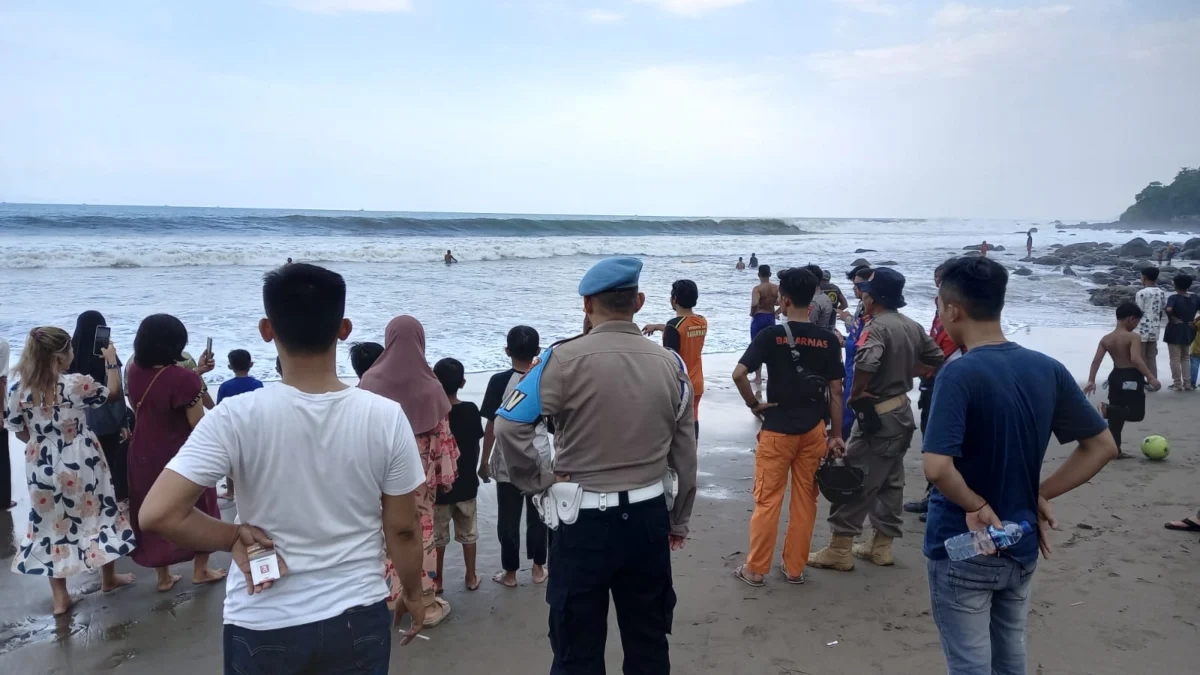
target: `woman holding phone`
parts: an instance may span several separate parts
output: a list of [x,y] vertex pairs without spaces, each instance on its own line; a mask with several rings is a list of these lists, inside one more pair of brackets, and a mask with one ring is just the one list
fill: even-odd
[[67,374],[73,355],[70,335],[58,327],[39,327],[30,331],[5,400],[4,426],[26,444],[24,466],[31,500],[29,528],[11,565],[15,573],[49,577],[55,617],[67,613],[72,602],[65,578],[100,569],[102,590],[107,592],[133,582],[133,574],[115,574],[114,562],[134,550],[135,538],[129,522],[114,498],[111,478],[95,433],[88,426],[85,411],[105,405],[109,398],[122,396],[117,354],[111,343],[103,347],[104,377],[99,382],[87,374]]
[[[95,434],[100,444],[111,474],[115,498],[119,501],[128,500],[128,488],[126,459],[128,446],[128,412],[123,391],[110,395],[104,405],[86,410],[87,425]],[[71,341],[74,357],[66,373],[87,375],[97,382],[104,382],[106,377],[106,362],[100,351],[111,342],[110,333],[103,315],[97,311],[86,311],[78,317]],[[116,371],[120,377],[123,365],[118,358],[116,365]]]
[[[135,337],[133,362],[128,367],[128,393],[137,420],[129,450],[128,468],[131,515],[139,546],[132,557],[142,567],[156,568],[159,592],[170,591],[181,578],[170,573],[169,565],[193,560],[193,584],[212,583],[225,578],[226,570],[208,568],[209,553],[182,549],[155,535],[142,532],[137,526],[141,506],[150,489],[168,462],[175,456],[204,414],[202,375],[213,369],[214,361],[210,354],[202,353],[199,364],[193,370],[180,366],[188,337],[186,329],[176,317],[166,314],[155,314],[143,320]],[[211,517],[220,519],[216,490],[206,489],[195,506]]]

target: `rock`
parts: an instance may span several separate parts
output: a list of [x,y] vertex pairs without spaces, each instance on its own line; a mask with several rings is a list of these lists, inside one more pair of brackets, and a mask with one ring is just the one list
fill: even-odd
[[860,254],[868,252],[877,252],[876,250],[872,249],[859,248],[854,251],[856,254]]
[[886,260],[876,264],[876,266],[895,266],[899,264],[897,261],[891,260]]
[[1078,276],[1070,266],[1066,266],[1062,271],[1065,276]]
[[1094,272],[1091,276],[1092,280],[1096,283],[1101,284],[1107,284],[1111,282],[1113,278],[1111,274],[1103,272]]
[[1064,261],[1061,257],[1050,255],[1052,256],[1043,256],[1034,260],[1032,263],[1042,265],[1061,265]]
[[1155,249],[1164,248],[1167,246],[1168,242],[1156,239],[1150,241],[1149,245]]
[[1115,285],[1111,285],[1101,288],[1089,289],[1090,302],[1094,305],[1105,307],[1118,307],[1121,303],[1134,300],[1137,288],[1131,286]]
[[1002,252],[1006,251],[1006,248],[1002,245],[993,246],[989,245],[992,251],[993,250]]
[[1118,253],[1123,256],[1136,257],[1146,257],[1154,254],[1154,249],[1143,239],[1139,237],[1131,240],[1118,249]]
[[1098,244],[1098,248],[1104,249],[1108,249],[1113,247],[1113,244],[1109,242],[1103,242]]
[[1186,250],[1191,249],[1195,249],[1200,248],[1200,238],[1190,238],[1183,244],[1182,249]]
[[1160,230],[1150,230],[1152,231],[1147,231],[1147,234],[1161,235],[1165,235],[1168,234],[1164,231]]
[[1117,233],[1126,234],[1134,232],[1131,230],[1118,230]]
[[1084,266],[1092,266],[1097,263],[1097,259],[1095,256],[1087,255],[1082,255],[1074,258],[1073,264]]
[[1189,266],[1186,266],[1179,268],[1179,273],[1188,275],[1195,278],[1197,274],[1197,269]]
[[1055,254],[1063,256],[1094,251],[1099,248],[1098,242],[1080,242],[1060,247]]
[[1063,244],[1059,244],[1055,243],[1057,244],[1053,244],[1049,247],[1052,249],[1059,249],[1063,247]]
[[1192,249],[1186,250],[1182,252],[1177,256],[1182,259],[1193,260],[1200,259],[1200,247]]
[[1146,268],[1155,266],[1155,264],[1146,260],[1141,261],[1136,261],[1130,264],[1130,268],[1132,271],[1140,273],[1140,271]]
[[1023,266],[1019,266],[1013,273],[1014,275],[1021,276],[1030,276],[1033,274],[1032,270]]
[[[965,246],[960,250],[967,251],[972,251],[970,250],[980,251],[982,248],[982,243],[977,245],[969,245]],[[988,244],[988,251],[997,250],[1004,250],[1003,247],[995,246],[997,245]]]
[[852,264],[852,268],[863,266],[870,266],[870,263],[866,259],[860,258],[855,260]]

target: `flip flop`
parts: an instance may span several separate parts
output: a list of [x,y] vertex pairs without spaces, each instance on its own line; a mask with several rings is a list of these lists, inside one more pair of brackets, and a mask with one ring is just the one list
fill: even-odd
[[480,577],[477,574],[475,578],[473,584],[469,582],[465,585],[468,591],[476,591],[480,587],[481,581]]
[[[1195,519],[1191,517],[1187,517],[1178,521],[1167,522],[1164,526],[1166,529],[1174,531],[1195,532],[1200,532],[1200,523],[1197,523]],[[1176,525],[1176,523],[1183,523],[1183,526]]]
[[515,588],[519,585],[517,583],[509,584],[504,582],[503,580],[506,574],[505,572],[499,572],[492,577],[493,582],[498,584],[507,588]]
[[532,579],[533,583],[539,585],[544,583],[548,580],[549,572],[544,569],[542,578],[539,580],[535,575]]
[[785,565],[781,564],[777,567],[788,583],[794,585],[802,585],[806,582],[803,573],[798,577],[793,577],[788,574]]
[[738,567],[734,571],[734,576],[748,585],[756,588],[766,586],[765,581],[756,581],[745,575],[745,566],[743,565]]

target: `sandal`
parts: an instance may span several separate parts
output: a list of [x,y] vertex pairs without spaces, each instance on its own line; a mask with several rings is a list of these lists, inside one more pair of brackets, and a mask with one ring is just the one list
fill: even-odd
[[794,585],[803,585],[805,582],[805,577],[803,573],[797,577],[793,577],[788,574],[785,566],[781,563],[778,568],[788,583]]
[[504,587],[509,588],[517,588],[518,584],[517,582],[510,584],[505,582],[504,579],[507,573],[503,571],[497,573],[492,577],[492,581]]
[[745,564],[736,568],[734,572],[734,576],[750,586],[756,588],[765,586],[765,581],[761,580],[755,580],[746,575]]
[[1167,522],[1164,526],[1166,529],[1175,531],[1194,532],[1200,532],[1200,522],[1197,522],[1195,518],[1191,517],[1187,517],[1178,521]]
[[436,619],[432,621],[425,621],[423,628],[427,629],[436,627],[446,620],[451,615],[451,607],[448,602],[440,598],[435,598],[434,605],[438,606],[441,611],[441,615]]

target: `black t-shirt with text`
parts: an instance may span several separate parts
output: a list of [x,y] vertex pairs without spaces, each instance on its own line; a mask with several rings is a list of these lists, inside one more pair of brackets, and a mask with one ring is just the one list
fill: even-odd
[[789,347],[783,326],[777,325],[761,331],[739,361],[752,372],[765,364],[767,368],[767,402],[778,404],[764,412],[762,429],[785,434],[804,434],[824,420],[828,413],[828,402],[820,388],[809,378],[813,376],[828,381],[844,379],[844,369],[840,344],[835,334],[808,322],[789,322],[800,358],[797,364],[805,370],[804,375],[798,372]]
[[484,435],[480,412],[474,403],[461,402],[453,406],[448,416],[450,429],[459,447],[460,456],[457,462],[457,477],[450,490],[437,495],[436,503],[441,505],[458,503],[475,499],[478,493],[479,479],[477,472],[480,454],[480,443]]

